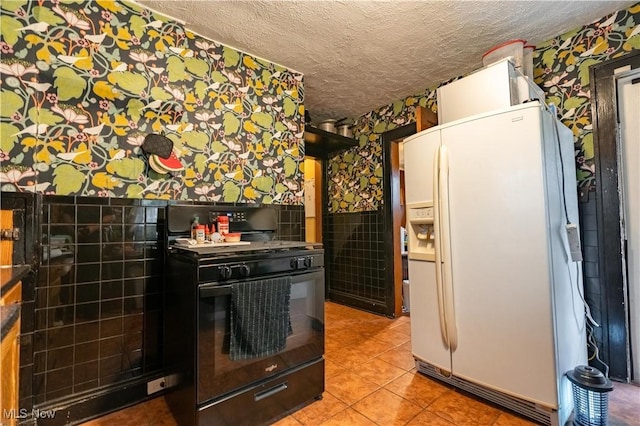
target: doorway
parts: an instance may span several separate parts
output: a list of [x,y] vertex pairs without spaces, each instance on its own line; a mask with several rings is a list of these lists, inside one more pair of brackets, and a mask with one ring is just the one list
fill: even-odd
[[382,134],[383,152],[383,182],[384,202],[384,233],[386,298],[387,302],[385,310],[385,315],[392,318],[401,316],[403,311],[402,296],[402,286],[403,280],[401,246],[401,229],[404,216],[404,208],[401,199],[401,183],[399,143],[405,138],[416,133],[416,123],[411,123]]
[[[402,186],[403,174],[400,169],[400,143],[407,137],[434,126],[438,125],[437,114],[423,107],[416,107],[416,122],[382,133],[383,157],[384,231],[386,298],[387,302],[384,314],[392,318],[401,316],[403,312],[403,286],[408,294],[409,289],[404,285],[402,261],[402,239],[401,230],[404,225],[405,215]],[[409,285],[412,277],[408,277]]]
[[640,69],[633,69],[620,75],[617,80],[617,103],[619,112],[618,117],[620,128],[620,162],[619,167],[621,203],[622,242],[626,255],[623,261],[626,265],[623,272],[628,291],[630,352],[633,369],[631,379],[634,383],[640,383],[640,336]]
[[[600,343],[600,358],[608,365],[610,378],[622,381],[637,381],[640,368],[638,356],[639,324],[638,290],[639,282],[637,277],[633,278],[635,282],[629,280],[629,266],[638,258],[631,250],[636,250],[638,231],[620,225],[623,219],[626,226],[630,220],[638,221],[637,216],[632,220],[625,211],[631,199],[625,200],[625,195],[630,195],[629,189],[619,197],[630,168],[637,168],[638,162],[637,152],[629,151],[629,142],[633,138],[620,120],[627,120],[625,109],[630,109],[629,126],[637,125],[640,114],[637,109],[633,111],[633,96],[637,104],[637,74],[640,70],[640,52],[636,52],[591,67],[593,126],[595,159],[596,188],[596,218],[598,247],[597,284],[600,301],[602,336]],[[634,164],[625,165],[622,155]],[[638,144],[636,132],[634,147]],[[629,237],[631,233],[635,234],[635,240]]]

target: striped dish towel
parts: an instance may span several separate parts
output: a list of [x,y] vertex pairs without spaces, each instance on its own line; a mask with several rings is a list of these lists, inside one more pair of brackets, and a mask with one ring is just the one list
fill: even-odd
[[231,285],[231,301],[230,318],[231,334],[229,355],[231,360],[241,360],[262,357],[276,353],[286,348],[286,340],[291,331],[290,327],[290,307],[291,277],[277,278],[235,283]]

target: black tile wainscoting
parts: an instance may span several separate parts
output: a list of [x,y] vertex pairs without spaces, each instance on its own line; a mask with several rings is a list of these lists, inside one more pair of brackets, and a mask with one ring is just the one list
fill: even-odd
[[383,209],[376,211],[329,214],[325,216],[326,229],[323,239],[326,256],[325,271],[327,284],[326,299],[384,315],[386,307],[385,264],[384,241],[384,220]]
[[[173,201],[89,197],[43,196],[41,202],[40,232],[41,260],[35,286],[35,300],[32,304],[33,330],[21,353],[22,408],[58,411],[53,419],[39,419],[38,424],[63,424],[72,423],[119,409],[147,398],[146,382],[163,375],[163,340],[165,229],[166,206]],[[304,241],[304,206],[272,206],[278,209],[279,228],[275,238]],[[31,418],[22,423],[36,422]]]
[[[35,309],[35,330],[33,340],[32,392],[34,406],[43,409],[86,397],[99,390],[117,389],[127,384],[162,374],[162,333],[165,201],[80,197],[44,196],[42,202],[40,228],[42,253],[36,286]],[[93,414],[85,409],[77,410],[69,408],[63,417],[83,417]],[[118,408],[105,406],[107,410]]]
[[300,241],[305,241],[305,214],[303,206],[284,206],[278,206],[278,214],[277,218],[278,224],[278,228],[276,236],[277,240]]

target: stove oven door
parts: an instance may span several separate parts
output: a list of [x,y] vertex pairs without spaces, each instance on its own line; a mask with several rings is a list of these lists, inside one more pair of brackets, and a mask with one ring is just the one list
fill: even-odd
[[[233,360],[230,351],[230,341],[231,337],[230,324],[231,284],[245,282],[241,281],[202,284],[199,288],[197,351],[197,400],[199,405],[224,396],[268,378],[274,377],[291,369],[321,358],[324,352],[324,271],[321,269],[292,275],[292,283],[290,295],[290,328],[284,349],[271,355],[240,360]],[[279,276],[269,276],[260,278],[276,278]],[[270,393],[278,393],[276,388]]]

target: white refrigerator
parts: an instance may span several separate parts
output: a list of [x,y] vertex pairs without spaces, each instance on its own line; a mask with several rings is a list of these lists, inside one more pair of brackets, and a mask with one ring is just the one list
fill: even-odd
[[563,373],[587,362],[582,293],[581,263],[571,261],[569,243],[565,229],[567,222],[578,224],[577,194],[572,132],[553,118],[544,105],[532,102],[459,120],[429,129],[406,139],[404,143],[411,310],[412,351],[419,371],[469,391],[546,424],[563,425],[573,410],[571,387]]

